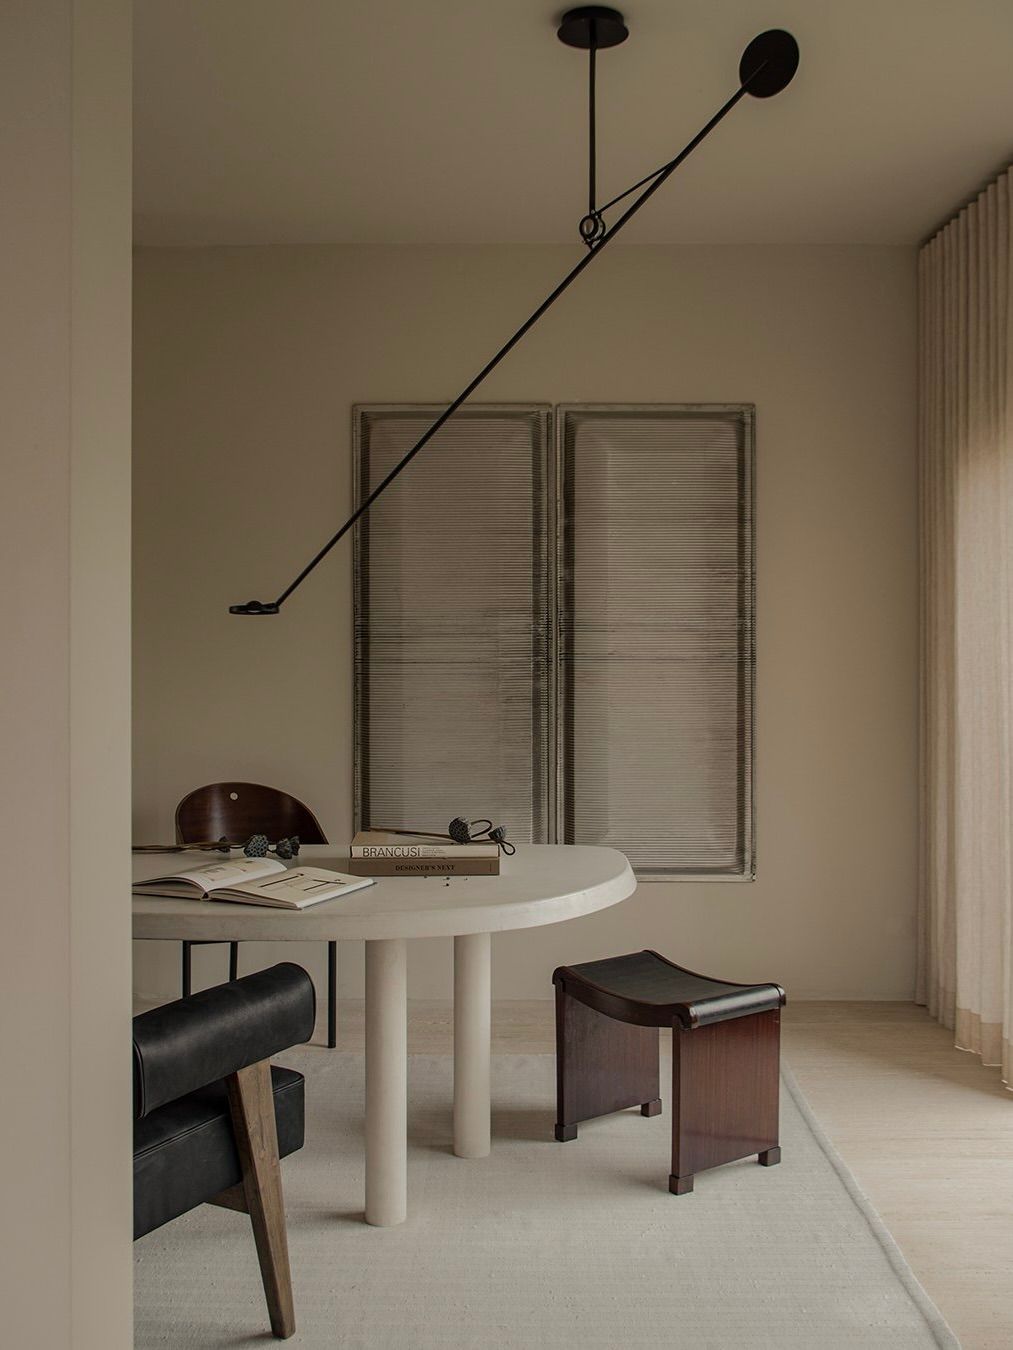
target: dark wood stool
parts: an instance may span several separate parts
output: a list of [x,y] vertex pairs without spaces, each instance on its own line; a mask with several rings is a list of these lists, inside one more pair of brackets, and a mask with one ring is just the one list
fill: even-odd
[[652,950],[556,969],[557,1107],[556,1140],[575,1140],[579,1122],[639,1105],[643,1116],[659,1115],[659,1027],[673,1028],[672,1163],[668,1189],[676,1195],[692,1191],[694,1173],[754,1154],[764,1167],[780,1162],[778,1135],[780,1007],[785,1003],[785,991],[776,984],[742,985],[708,978],[683,969]]

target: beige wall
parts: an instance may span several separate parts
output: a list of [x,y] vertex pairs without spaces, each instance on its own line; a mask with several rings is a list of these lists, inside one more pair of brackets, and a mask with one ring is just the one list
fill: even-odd
[[129,0],[18,0],[0,7],[0,297],[0,562],[3,645],[0,705],[0,815],[4,830],[4,926],[0,950],[0,1077],[5,1093],[0,1160],[0,1341],[27,1350],[123,1350],[131,1344],[131,1235],[130,935],[123,896],[128,880],[129,805],[130,237],[131,8]]
[[[757,878],[754,884],[645,884],[626,905],[580,922],[496,938],[495,996],[547,997],[553,965],[650,945],[693,967],[736,979],[779,979],[795,997],[906,998],[912,994],[916,775],[916,476],[914,450],[914,251],[902,248],[647,248],[618,246],[600,259],[486,384],[485,400],[754,401],[757,407]],[[229,602],[274,597],[350,509],[349,408],[356,401],[437,401],[452,396],[576,258],[575,248],[302,248],[138,252],[136,259],[135,838],[171,838],[173,804],[192,785],[230,776],[273,782],[310,801],[333,840],[345,840],[350,826],[350,598],[348,546],[341,547],[274,620],[229,618]],[[450,989],[449,944],[429,943],[411,952],[411,989],[416,996],[446,996]],[[143,993],[167,995],[175,988],[177,952],[138,952],[137,981]],[[361,990],[361,951],[343,945],[342,992]],[[225,955],[210,949],[198,954],[204,979],[221,978]],[[323,952],[300,953],[319,974]],[[402,480],[425,472],[424,456]]]

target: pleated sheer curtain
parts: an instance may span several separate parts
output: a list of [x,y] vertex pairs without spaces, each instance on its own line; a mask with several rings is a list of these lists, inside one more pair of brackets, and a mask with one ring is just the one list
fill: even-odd
[[917,996],[955,1035],[956,1045],[1001,1068],[1003,1082],[1013,1087],[1013,578],[1013,326],[1011,322],[1013,168],[1001,176],[922,248],[919,262],[922,639],[921,758],[922,857]]

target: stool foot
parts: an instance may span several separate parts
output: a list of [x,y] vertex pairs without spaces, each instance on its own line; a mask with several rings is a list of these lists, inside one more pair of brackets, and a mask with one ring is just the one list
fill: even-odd
[[693,1191],[694,1181],[693,1174],[682,1176],[669,1175],[669,1189],[672,1194],[679,1195],[684,1195]]
[[662,1104],[661,1099],[654,1099],[642,1104],[640,1109],[643,1117],[654,1117],[661,1114],[662,1110]]
[[558,1123],[554,1126],[555,1138],[558,1142],[565,1142],[575,1140],[578,1134],[578,1124],[562,1125]]
[[757,1158],[759,1164],[767,1167],[779,1164],[781,1160],[781,1150],[779,1145],[758,1153]]

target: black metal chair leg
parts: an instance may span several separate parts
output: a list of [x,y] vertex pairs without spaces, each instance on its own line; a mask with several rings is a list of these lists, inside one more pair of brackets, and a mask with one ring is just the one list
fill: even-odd
[[229,980],[234,982],[238,977],[238,960],[239,946],[238,942],[230,942]]
[[183,997],[189,997],[191,993],[192,975],[191,943],[183,940],[182,945],[181,991]]
[[335,1048],[337,1043],[337,1010],[336,1006],[337,986],[337,941],[329,941],[328,946],[328,979],[327,988],[328,1010],[328,1048]]

